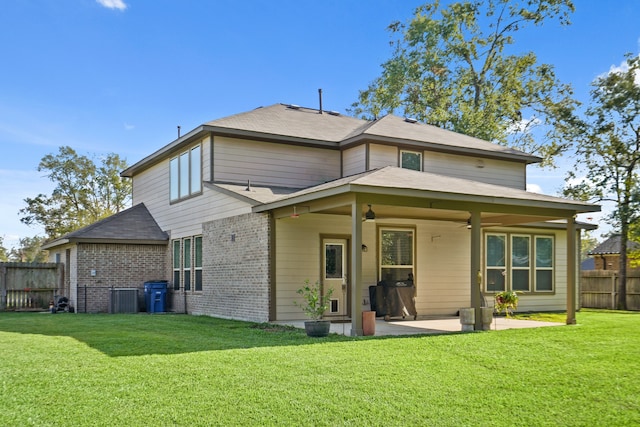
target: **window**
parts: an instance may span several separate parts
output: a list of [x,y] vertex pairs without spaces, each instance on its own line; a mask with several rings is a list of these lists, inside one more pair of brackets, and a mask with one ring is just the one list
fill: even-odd
[[505,260],[506,240],[506,235],[496,235],[492,234],[486,236],[485,255],[486,253],[486,270],[485,274],[487,291],[492,292],[499,292],[505,290],[505,278],[506,264]]
[[553,291],[553,261],[554,257],[553,250],[553,239],[550,237],[535,237],[535,244],[536,255],[535,268],[535,291]]
[[414,276],[414,230],[408,229],[380,229],[380,279],[389,284],[394,284],[398,282],[405,282]]
[[202,192],[202,185],[201,158],[202,156],[200,144],[170,160],[170,201],[176,201]]
[[526,236],[512,235],[511,238],[511,289],[517,291],[530,291],[530,237]]
[[173,282],[174,290],[180,290],[180,282],[181,274],[180,276],[181,264],[181,244],[180,240],[173,240]]
[[184,239],[183,242],[183,289],[186,291],[191,290],[191,245],[192,239]]
[[202,236],[196,236],[173,241],[173,276],[174,290],[180,290],[181,288],[185,291],[201,291],[203,286],[202,277],[202,262],[203,258],[202,247]]
[[400,153],[400,160],[401,160],[400,164],[401,168],[404,168],[418,171],[422,171],[422,152],[402,151]]
[[553,267],[554,251],[554,244],[553,237],[547,236],[537,236],[517,234],[509,234],[487,233],[485,237],[485,264],[486,292],[499,292],[505,290],[511,290],[525,292],[553,292],[554,271]]
[[202,291],[202,237],[200,236],[195,238],[195,257],[194,261],[195,277],[195,291]]

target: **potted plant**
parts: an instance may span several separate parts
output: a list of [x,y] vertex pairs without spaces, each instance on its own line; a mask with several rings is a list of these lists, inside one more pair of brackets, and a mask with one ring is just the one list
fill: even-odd
[[507,318],[511,317],[513,311],[517,309],[518,303],[518,295],[516,291],[503,291],[495,294],[495,309],[498,314],[505,313]]
[[302,295],[303,299],[302,303],[294,301],[295,305],[300,307],[303,311],[311,320],[305,322],[305,330],[308,336],[315,337],[322,337],[329,335],[330,325],[330,321],[322,319],[324,313],[329,307],[330,298],[333,292],[331,287],[323,296],[321,286],[317,280],[314,285],[310,285],[308,278],[303,287],[297,290],[298,294]]

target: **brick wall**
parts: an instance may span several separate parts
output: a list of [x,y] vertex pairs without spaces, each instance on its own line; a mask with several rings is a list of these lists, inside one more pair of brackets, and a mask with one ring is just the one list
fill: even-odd
[[[139,306],[140,310],[145,310],[144,301],[144,282],[155,280],[166,280],[166,261],[167,245],[90,244],[86,243],[79,243],[77,250],[77,272],[78,300],[76,304],[78,312],[109,312],[110,308],[111,288],[139,288],[138,295]],[[95,270],[95,276],[91,272]]]
[[[188,313],[209,315],[224,318],[261,322],[269,321],[270,281],[270,226],[269,215],[251,213],[213,221],[203,224],[203,290],[199,292],[188,292],[186,301]],[[184,293],[176,292],[173,296],[176,309],[184,303]]]

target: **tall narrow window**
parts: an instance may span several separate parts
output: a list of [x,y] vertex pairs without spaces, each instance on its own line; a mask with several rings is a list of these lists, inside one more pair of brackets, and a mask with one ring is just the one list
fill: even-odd
[[198,146],[191,149],[190,158],[190,194],[198,193],[202,190],[201,167],[201,148],[202,147]]
[[191,290],[191,239],[184,239],[183,242],[183,290],[187,291]]
[[194,261],[195,275],[195,291],[202,291],[202,262],[203,258],[202,253],[202,238],[203,237],[199,236],[194,238],[195,246],[195,257]]
[[505,258],[506,250],[506,236],[499,234],[488,234],[486,237],[486,248],[485,246],[486,260],[485,272],[487,292],[499,292],[505,290],[505,284],[506,262]]
[[422,153],[418,152],[408,151],[401,151],[400,156],[400,164],[401,168],[409,169],[418,171],[422,171]]
[[180,273],[181,269],[181,244],[180,240],[173,240],[173,282],[174,290],[180,290],[180,281],[181,277]]
[[325,279],[340,279],[344,277],[343,268],[343,245],[339,244],[327,244],[325,247]]
[[511,286],[512,290],[519,291],[530,291],[530,240],[531,240],[529,236],[523,236],[513,235],[511,238],[511,275],[512,279]]
[[380,277],[386,284],[395,284],[399,282],[407,283],[408,280],[414,276],[414,231],[406,229],[381,229],[380,233]]
[[179,154],[178,156],[170,160],[169,164],[170,178],[170,200],[173,201],[179,200],[202,192],[202,149],[199,144],[189,150]]
[[553,244],[553,238],[536,236],[535,241],[535,251],[536,255],[535,266],[535,291],[553,291],[553,261],[554,257]]
[[179,168],[178,157],[170,160],[170,200],[176,200],[180,198],[179,191]]

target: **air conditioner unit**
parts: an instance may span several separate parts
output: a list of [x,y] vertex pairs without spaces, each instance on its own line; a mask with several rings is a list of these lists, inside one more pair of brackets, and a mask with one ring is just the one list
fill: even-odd
[[111,313],[138,313],[138,288],[113,288],[111,291]]

